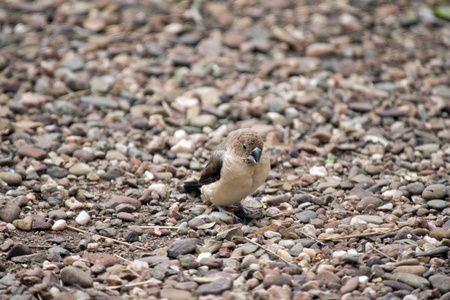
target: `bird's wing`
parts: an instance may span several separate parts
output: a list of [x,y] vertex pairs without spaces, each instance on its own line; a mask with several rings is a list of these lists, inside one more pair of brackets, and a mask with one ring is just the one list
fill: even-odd
[[201,175],[199,182],[202,185],[206,185],[215,182],[219,180],[221,176],[221,172],[223,164],[223,159],[225,154],[225,150],[221,150],[217,149],[212,154],[206,167],[202,170]]

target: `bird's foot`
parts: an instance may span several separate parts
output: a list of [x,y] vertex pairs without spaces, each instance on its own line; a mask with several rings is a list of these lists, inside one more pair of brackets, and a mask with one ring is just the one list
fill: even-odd
[[220,212],[225,213],[232,216],[233,217],[237,220],[237,221],[242,223],[243,221],[243,220],[234,214],[234,213],[227,210],[220,206],[217,206]]
[[240,207],[241,207],[244,214],[245,218],[249,218],[253,219],[256,218],[261,218],[262,216],[262,210],[257,208],[248,207],[246,206],[241,202],[240,203]]

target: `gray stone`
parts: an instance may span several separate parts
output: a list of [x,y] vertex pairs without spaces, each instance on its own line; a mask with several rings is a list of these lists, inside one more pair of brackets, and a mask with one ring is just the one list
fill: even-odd
[[11,202],[8,202],[0,211],[0,216],[1,220],[8,223],[12,223],[15,220],[19,218],[21,212],[21,208],[15,203]]
[[244,235],[241,229],[237,227],[235,227],[222,231],[221,231],[217,234],[217,238],[220,239],[230,240],[235,236],[244,236]]
[[448,202],[444,200],[436,199],[429,201],[425,204],[428,206],[435,209],[440,210],[444,209],[448,207]]
[[422,194],[423,191],[425,187],[423,183],[421,182],[414,182],[407,185],[406,188],[409,193],[413,195],[417,195]]
[[99,108],[118,108],[119,105],[118,102],[113,99],[107,97],[93,96],[85,96],[80,98],[82,102],[90,104]]
[[416,288],[421,288],[419,289],[426,290],[429,286],[430,284],[428,280],[420,276],[408,273],[399,272],[395,272],[391,277],[391,280],[396,280],[404,283]]
[[445,185],[441,184],[432,184],[434,185],[430,185],[423,190],[422,196],[425,200],[438,199],[443,199],[446,197],[447,193],[447,189]]
[[437,274],[432,276],[431,277],[430,275],[429,280],[433,288],[435,288],[439,289],[441,293],[445,293],[449,291],[450,291],[450,277],[447,275],[441,274]]
[[220,294],[224,291],[228,290],[232,290],[231,289],[233,285],[233,281],[229,278],[221,278],[209,283],[199,286],[196,291],[202,295],[213,294]]
[[380,199],[376,197],[370,196],[369,196],[361,199],[356,208],[357,211],[360,212],[364,211],[369,205],[372,205],[374,209],[382,205],[384,202]]
[[368,223],[380,224],[384,223],[384,221],[382,217],[373,215],[356,215],[358,216],[354,216],[353,219],[357,219],[362,220]]
[[302,253],[303,251],[304,246],[300,243],[296,243],[293,247],[288,250],[288,252],[291,256],[296,257]]
[[64,56],[63,60],[62,65],[67,68],[73,71],[79,70],[83,68],[84,66],[84,62],[81,56],[73,52],[69,52]]
[[419,256],[427,256],[431,257],[443,255],[446,255],[450,249],[448,246],[440,246],[432,249],[426,250],[417,254]]
[[189,238],[185,239],[179,240],[173,242],[169,245],[168,252],[168,256],[173,258],[177,258],[180,255],[182,255],[190,253],[194,251],[196,245],[201,245],[202,243],[203,242],[199,239],[195,238]]
[[169,258],[166,256],[161,256],[157,255],[155,256],[149,256],[143,257],[138,260],[143,261],[144,261],[148,263],[150,267],[152,267],[157,265],[160,263],[169,261]]
[[317,216],[317,215],[314,211],[308,210],[301,212],[296,214],[296,218],[301,222],[303,223],[307,223],[312,219],[316,218]]

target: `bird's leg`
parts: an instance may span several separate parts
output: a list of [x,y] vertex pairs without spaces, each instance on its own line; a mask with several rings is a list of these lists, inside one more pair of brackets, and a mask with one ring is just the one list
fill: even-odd
[[232,216],[233,217],[238,221],[242,223],[243,221],[243,220],[234,214],[234,213],[227,210],[220,206],[217,206],[219,210],[219,212],[222,212]]
[[241,200],[240,205],[240,206],[244,212],[245,213],[249,215],[259,213],[259,209],[257,208],[253,208],[245,206],[242,202]]

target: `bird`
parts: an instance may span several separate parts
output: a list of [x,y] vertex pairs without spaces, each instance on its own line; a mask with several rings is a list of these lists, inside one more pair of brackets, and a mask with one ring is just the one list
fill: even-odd
[[264,154],[264,142],[262,138],[255,130],[248,128],[243,128],[231,132],[225,140],[214,149],[205,168],[201,172],[199,181],[188,181],[184,183],[184,187],[187,193],[196,190],[201,190],[201,198],[204,202],[213,204],[223,211],[223,206],[232,206],[240,203],[245,212],[248,208],[241,204],[241,200],[254,193],[255,190],[264,183],[268,176],[270,169],[270,160],[268,156]]

